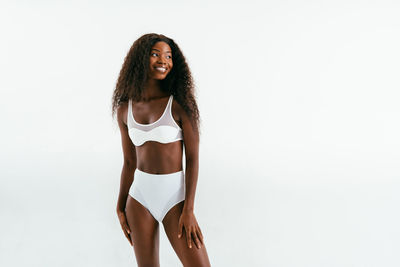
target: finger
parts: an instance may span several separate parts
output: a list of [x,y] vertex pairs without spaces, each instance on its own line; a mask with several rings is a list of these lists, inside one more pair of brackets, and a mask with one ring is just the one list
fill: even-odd
[[192,248],[191,236],[191,232],[190,231],[186,231],[186,235],[187,243],[190,249],[191,248]]
[[202,244],[203,245],[204,245],[203,234],[202,236],[201,230],[198,226],[197,231],[198,229],[198,235],[200,240]]
[[128,231],[124,231],[123,230],[124,234],[128,240],[131,245],[132,247],[133,245],[130,235],[126,232]]
[[118,215],[120,223],[122,229],[124,234],[128,240],[131,245],[132,246],[133,246],[132,239],[131,241],[130,234],[131,232],[129,226],[128,226],[126,218],[125,213],[118,213]]
[[195,243],[197,248],[200,249],[201,247],[200,241],[198,237],[195,232],[193,234]]
[[178,227],[178,238],[181,238],[182,234],[182,226],[181,222],[179,222]]
[[128,233],[129,235],[131,232],[129,226],[128,226],[126,217],[124,213],[122,213],[120,217],[121,224],[124,230],[125,229]]
[[201,235],[202,236],[203,236],[202,233],[201,228],[198,226],[197,226],[199,231]]
[[131,232],[129,227],[126,221],[124,222],[123,223],[123,227],[125,230],[125,232],[126,230],[129,235]]
[[126,221],[121,220],[120,225],[121,223],[121,228],[129,234],[130,234],[130,229],[126,222]]

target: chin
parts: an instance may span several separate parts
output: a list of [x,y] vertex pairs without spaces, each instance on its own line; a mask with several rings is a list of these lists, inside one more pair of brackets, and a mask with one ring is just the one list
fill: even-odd
[[155,75],[153,76],[155,80],[156,79],[161,80],[165,79],[168,75],[168,73],[164,75]]

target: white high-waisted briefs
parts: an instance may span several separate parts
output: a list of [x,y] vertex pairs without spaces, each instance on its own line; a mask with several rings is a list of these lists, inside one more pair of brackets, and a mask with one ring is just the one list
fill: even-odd
[[172,207],[185,199],[185,176],[183,170],[177,172],[166,174],[153,174],[142,171],[136,168],[134,174],[134,179],[129,191],[129,195],[131,196],[143,205],[152,215],[157,221],[162,222],[163,218]]

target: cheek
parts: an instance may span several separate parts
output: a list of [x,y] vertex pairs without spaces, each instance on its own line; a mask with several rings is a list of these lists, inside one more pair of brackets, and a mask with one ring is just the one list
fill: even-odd
[[154,68],[152,67],[154,64],[155,63],[150,60],[148,68],[151,70]]
[[154,57],[150,57],[149,61],[149,65],[153,65],[155,63],[156,59]]

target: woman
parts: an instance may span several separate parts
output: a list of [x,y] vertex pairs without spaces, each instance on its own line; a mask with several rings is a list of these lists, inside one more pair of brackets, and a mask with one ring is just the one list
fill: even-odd
[[[163,224],[167,236],[175,252],[184,266],[210,266],[209,260],[202,233],[194,214],[194,203],[196,186],[198,177],[199,153],[199,113],[194,94],[194,85],[188,65],[178,45],[171,39],[163,35],[151,33],[144,35],[134,42],[127,55],[121,69],[112,99],[112,114],[116,113],[121,134],[124,162],[122,170],[117,208],[117,212],[123,232],[134,249],[138,266],[159,266],[159,223]],[[184,172],[182,165],[183,146],[185,147],[186,167]]]

